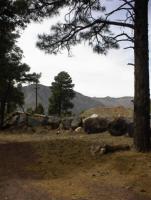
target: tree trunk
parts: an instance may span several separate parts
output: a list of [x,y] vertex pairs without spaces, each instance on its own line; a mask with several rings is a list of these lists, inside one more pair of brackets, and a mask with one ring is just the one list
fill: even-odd
[[35,110],[37,113],[38,100],[38,80],[36,80],[35,89],[35,97],[36,99],[35,104]]
[[135,43],[134,51],[135,57],[135,85],[134,106],[134,146],[136,150],[140,152],[144,152],[149,151],[150,147],[150,104],[149,83],[149,62],[148,41],[148,0],[135,0],[135,32],[134,30]]
[[5,114],[5,110],[6,106],[5,102],[1,102],[0,113],[0,129],[2,129],[4,124]]
[[5,90],[3,95],[4,95],[1,100],[0,115],[0,129],[2,129],[4,124],[5,117],[6,105],[8,98],[10,90],[11,84],[11,80],[10,82],[9,80],[8,85],[6,88],[6,90]]

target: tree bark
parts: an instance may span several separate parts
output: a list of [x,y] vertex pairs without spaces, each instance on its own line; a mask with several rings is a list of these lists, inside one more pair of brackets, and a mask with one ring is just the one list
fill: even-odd
[[10,82],[9,80],[8,85],[4,93],[4,95],[1,100],[0,113],[0,129],[2,129],[4,124],[5,117],[6,105],[9,94],[10,89],[11,85],[11,80]]
[[35,89],[35,110],[37,113],[38,101],[38,80],[36,80]]
[[2,129],[4,124],[5,113],[5,109],[6,105],[4,102],[1,102],[1,106],[0,115],[0,129]]
[[150,150],[150,102],[149,81],[149,61],[148,40],[148,0],[135,0],[135,27],[134,31],[135,45],[134,49],[135,63],[135,84],[134,105],[134,146],[137,151],[141,152],[145,152]]

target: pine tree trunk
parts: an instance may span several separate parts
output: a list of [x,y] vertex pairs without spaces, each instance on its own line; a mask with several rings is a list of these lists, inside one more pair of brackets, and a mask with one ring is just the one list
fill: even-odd
[[149,62],[148,41],[148,0],[135,0],[135,29],[134,33],[135,41],[135,46],[134,50],[135,58],[135,85],[134,106],[134,146],[136,150],[140,152],[144,152],[149,151],[150,147],[150,104],[149,83]]
[[8,98],[10,90],[11,85],[11,81],[9,81],[8,84],[7,89],[6,87],[5,93],[3,97],[0,97],[3,99],[1,99],[0,114],[0,129],[2,129],[4,124],[5,117],[6,105]]
[[2,129],[4,124],[5,113],[5,109],[6,105],[4,102],[1,102],[0,116],[0,129]]

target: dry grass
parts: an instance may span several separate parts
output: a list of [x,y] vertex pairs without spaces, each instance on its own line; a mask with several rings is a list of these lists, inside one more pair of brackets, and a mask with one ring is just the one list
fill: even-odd
[[[127,194],[135,194],[133,200],[143,199],[147,196],[151,197],[151,192],[150,188],[151,182],[151,153],[145,154],[129,151],[112,153],[99,156],[92,156],[90,152],[90,148],[92,144],[97,143],[113,145],[119,145],[132,144],[132,139],[125,137],[111,137],[108,133],[91,135],[70,133],[68,132],[58,135],[56,135],[55,131],[42,134],[46,130],[39,129],[40,134],[35,133],[33,134],[20,134],[0,133],[0,160],[1,158],[0,173],[1,177],[0,182],[4,184],[5,180],[10,180],[15,179],[20,180],[25,191],[27,194],[32,187],[38,191],[45,191],[45,194],[52,195],[56,199],[70,200],[72,199],[83,200],[87,199],[96,200],[100,199],[105,200],[109,199],[114,200],[122,199],[123,200],[128,199]],[[44,200],[48,200],[46,196]],[[38,199],[43,200],[43,197]]]
[[103,142],[106,144],[114,145],[117,144],[132,144],[132,139],[126,136],[118,137],[112,137],[109,133],[105,132],[100,134],[91,134],[89,135],[83,132],[84,133],[78,133],[67,131],[62,132],[61,134],[57,134],[57,131],[53,131],[38,127],[40,128],[35,128],[34,132],[29,132],[29,134],[20,130],[12,133],[8,132],[1,132],[0,135],[0,143],[3,142],[31,142],[45,141],[62,140],[66,140],[81,141],[93,143],[96,142]]
[[133,110],[129,108],[125,108],[121,106],[120,107],[104,108],[100,107],[94,108],[88,110],[83,113],[82,114],[81,116],[85,118],[86,117],[88,117],[95,113],[96,114],[102,117],[113,118],[115,118],[121,116],[129,118],[132,118],[133,114]]

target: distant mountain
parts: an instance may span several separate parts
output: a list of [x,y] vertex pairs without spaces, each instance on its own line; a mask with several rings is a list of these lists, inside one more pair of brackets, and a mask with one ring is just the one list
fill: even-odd
[[102,103],[102,105],[103,103],[105,107],[113,107],[122,106],[128,108],[132,108],[133,106],[133,97],[127,96],[125,97],[115,98],[111,97],[97,98],[93,98],[96,100]]
[[[96,100],[93,98],[85,96],[77,92],[76,91],[76,95],[74,99],[73,98],[74,107],[72,111],[73,113],[78,114],[85,110],[86,110],[90,108],[97,107],[99,106],[104,107],[103,103],[99,102],[101,101]],[[47,86],[46,86],[39,84],[38,87],[38,103],[41,103],[43,106],[45,110],[45,113],[47,113],[48,109],[49,102],[49,98],[51,95],[51,89]],[[26,86],[22,88],[25,98],[25,104],[24,106],[25,110],[30,107],[35,108],[35,86],[33,83],[32,85]]]
[[[77,92],[76,91],[76,95],[74,99],[73,98],[74,107],[72,111],[73,113],[78,114],[82,112],[91,108],[100,107],[112,107],[123,106],[127,108],[131,108],[133,107],[133,103],[132,102],[133,98],[131,97],[125,97],[117,98],[107,97],[101,98],[91,97],[85,96]],[[51,95],[51,89],[47,86],[46,86],[39,84],[38,87],[38,103],[41,103],[43,106],[45,110],[45,114],[46,112],[47,114],[49,102],[49,98]],[[23,87],[23,91],[25,98],[25,107],[24,105],[25,110],[30,107],[35,108],[35,85],[34,84],[27,86]]]
[[[35,106],[35,85],[34,84],[27,86],[23,87],[23,90],[22,88],[24,95],[25,99],[25,103],[24,107],[25,111],[27,108],[33,108],[34,110]],[[46,113],[47,113],[48,109],[48,106],[49,98],[51,95],[51,91],[49,87],[39,84],[38,87],[38,103],[41,103],[43,106]]]

